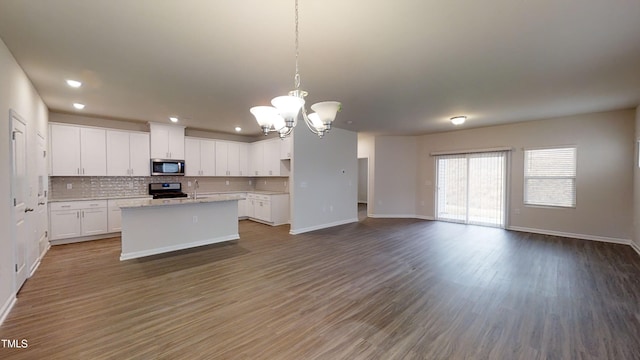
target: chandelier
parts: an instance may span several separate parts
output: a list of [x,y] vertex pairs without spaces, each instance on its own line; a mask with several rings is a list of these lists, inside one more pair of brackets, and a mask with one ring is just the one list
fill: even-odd
[[293,128],[297,125],[297,121],[300,115],[311,132],[321,137],[330,130],[337,113],[341,108],[341,103],[336,101],[327,101],[321,102],[311,105],[311,109],[314,113],[307,114],[304,99],[309,93],[300,89],[301,78],[300,78],[298,61],[299,53],[299,31],[298,0],[295,0],[295,65],[294,90],[290,91],[287,95],[275,97],[271,102],[272,106],[256,106],[251,108],[250,111],[255,117],[264,134],[267,135],[273,131],[278,132],[280,138],[284,138],[292,134]]

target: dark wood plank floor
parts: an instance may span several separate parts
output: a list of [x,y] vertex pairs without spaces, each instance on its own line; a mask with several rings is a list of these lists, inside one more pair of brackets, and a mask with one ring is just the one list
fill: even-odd
[[297,236],[288,236],[288,226],[274,228],[242,220],[239,241],[124,262],[119,262],[119,238],[52,247],[35,276],[26,282],[15,307],[0,329],[0,339],[28,339],[28,349],[0,349],[0,358],[5,359],[553,359],[640,359],[640,257],[628,246],[576,240],[440,222],[394,219],[367,219],[357,223]]

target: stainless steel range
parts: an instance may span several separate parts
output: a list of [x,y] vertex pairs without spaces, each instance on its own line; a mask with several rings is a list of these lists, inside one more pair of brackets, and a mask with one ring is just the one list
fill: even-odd
[[149,193],[154,199],[175,198],[181,198],[189,196],[181,191],[181,183],[149,183]]

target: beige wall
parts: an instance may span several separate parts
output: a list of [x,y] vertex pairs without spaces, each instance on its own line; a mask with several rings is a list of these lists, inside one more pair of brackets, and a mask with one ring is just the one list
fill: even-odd
[[[488,148],[505,146],[514,148],[511,158],[509,217],[509,226],[524,229],[538,230],[542,232],[614,241],[629,241],[633,234],[633,196],[633,176],[635,120],[635,110],[623,110],[528,122],[508,125],[458,131],[420,136],[418,142],[418,167],[417,212],[419,216],[433,217],[435,213],[435,164],[430,152],[441,151]],[[577,206],[573,209],[561,209],[523,206],[523,148],[553,146],[574,145],[578,148],[577,179]],[[381,174],[385,174],[385,169],[379,169]],[[375,165],[380,166],[380,161]]]
[[375,167],[374,171],[375,183],[375,197],[370,198],[370,202],[375,204],[375,209],[369,213],[371,217],[410,217],[416,215],[416,202],[418,167],[417,150],[418,138],[413,136],[378,136],[375,140]]
[[640,140],[640,106],[636,107],[635,120],[635,154],[633,167],[634,169],[634,216],[633,220],[634,230],[634,234],[633,239],[636,245],[636,249],[640,252],[640,165],[639,167],[640,160],[639,156],[640,150],[638,143]]

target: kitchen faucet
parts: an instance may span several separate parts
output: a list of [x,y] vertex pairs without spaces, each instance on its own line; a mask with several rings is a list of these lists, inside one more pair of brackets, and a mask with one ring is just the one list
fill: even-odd
[[194,200],[197,199],[197,190],[199,187],[199,185],[198,180],[195,180],[194,183],[193,198]]

